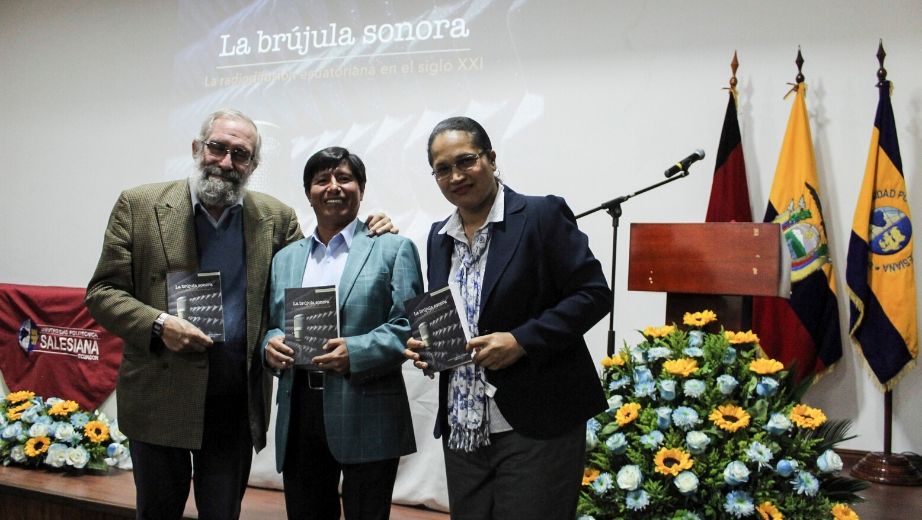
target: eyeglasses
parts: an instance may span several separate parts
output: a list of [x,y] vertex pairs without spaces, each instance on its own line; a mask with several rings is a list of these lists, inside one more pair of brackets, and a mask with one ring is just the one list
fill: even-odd
[[436,180],[442,180],[448,177],[456,167],[460,172],[466,172],[472,169],[477,163],[480,157],[488,152],[482,151],[476,154],[465,154],[458,157],[452,162],[450,163],[440,165],[431,172]]
[[240,166],[246,166],[250,164],[253,158],[252,153],[245,149],[241,148],[230,148],[225,144],[215,141],[204,141],[203,144],[211,155],[222,159],[229,153],[233,164]]

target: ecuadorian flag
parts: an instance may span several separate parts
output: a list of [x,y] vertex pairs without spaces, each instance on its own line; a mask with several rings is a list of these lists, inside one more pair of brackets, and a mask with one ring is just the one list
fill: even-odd
[[911,217],[890,96],[890,81],[882,81],[879,87],[879,100],[864,179],[856,207],[849,245],[846,278],[850,300],[850,334],[882,387],[890,390],[900,374],[914,364],[918,348],[916,298]]
[[774,177],[764,221],[779,224],[791,255],[791,299],[761,297],[753,298],[753,329],[760,337],[760,344],[767,355],[781,361],[787,366],[796,364],[799,378],[825,371],[841,358],[842,352],[835,282],[822,209],[811,134],[805,101],[805,83],[798,83],[795,88],[795,96]]

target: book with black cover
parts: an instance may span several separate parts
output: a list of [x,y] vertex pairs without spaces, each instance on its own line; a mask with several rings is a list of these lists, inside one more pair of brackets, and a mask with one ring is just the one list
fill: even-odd
[[189,321],[216,342],[223,342],[225,338],[221,281],[220,272],[208,272],[200,273],[185,271],[174,271],[167,274],[168,313]]
[[335,285],[285,289],[285,344],[295,349],[295,366],[310,365],[313,358],[324,353],[322,348],[326,341],[339,336],[339,324],[337,292]]
[[427,374],[437,372],[458,366],[471,361],[471,354],[465,347],[468,341],[467,332],[461,321],[448,286],[436,290],[424,293],[405,301],[406,312],[411,322],[411,333],[413,337],[424,342],[428,347],[419,351],[421,359],[428,364]]

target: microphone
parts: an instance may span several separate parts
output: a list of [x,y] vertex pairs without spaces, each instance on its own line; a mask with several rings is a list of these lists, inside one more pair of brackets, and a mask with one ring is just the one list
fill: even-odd
[[664,174],[666,178],[669,178],[680,172],[686,171],[690,165],[704,158],[705,154],[704,150],[699,148],[690,155],[675,164],[666,170]]

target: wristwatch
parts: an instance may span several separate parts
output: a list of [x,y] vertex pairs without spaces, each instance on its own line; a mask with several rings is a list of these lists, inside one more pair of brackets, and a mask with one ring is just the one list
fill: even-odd
[[157,337],[161,337],[163,332],[164,325],[168,314],[164,312],[159,315],[155,320],[152,326],[152,336]]

